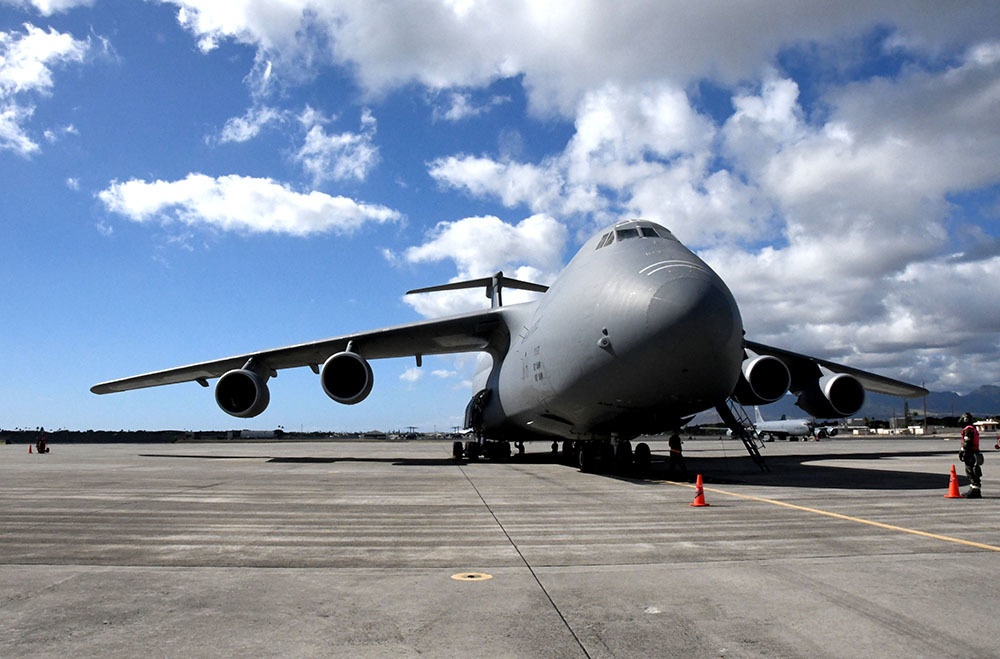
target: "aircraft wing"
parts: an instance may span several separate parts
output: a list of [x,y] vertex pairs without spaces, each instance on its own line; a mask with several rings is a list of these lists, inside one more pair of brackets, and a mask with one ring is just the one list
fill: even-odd
[[770,355],[782,360],[788,368],[792,379],[792,389],[796,389],[796,383],[814,377],[818,366],[833,372],[851,375],[861,382],[867,391],[909,398],[923,396],[929,393],[925,388],[848,366],[751,341],[745,341],[746,348],[756,353]]
[[203,386],[208,386],[207,379],[219,377],[231,370],[242,368],[251,358],[274,374],[281,369],[309,366],[315,371],[333,354],[344,351],[350,344],[352,350],[367,359],[371,359],[481,351],[486,349],[505,325],[499,308],[462,315],[413,323],[290,346],[250,353],[168,369],[101,383],[90,388],[93,393],[102,394],[184,382],[197,381]]

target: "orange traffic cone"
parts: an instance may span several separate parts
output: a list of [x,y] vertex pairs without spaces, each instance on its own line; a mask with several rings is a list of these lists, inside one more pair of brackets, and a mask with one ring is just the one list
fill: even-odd
[[32,454],[33,452],[32,446],[29,442],[29,454]]
[[949,491],[943,498],[962,498],[959,488],[955,467],[956,466],[952,465],[950,474]]
[[706,507],[710,505],[705,501],[703,483],[701,474],[698,474],[696,478],[696,487],[695,500],[689,505],[696,507]]

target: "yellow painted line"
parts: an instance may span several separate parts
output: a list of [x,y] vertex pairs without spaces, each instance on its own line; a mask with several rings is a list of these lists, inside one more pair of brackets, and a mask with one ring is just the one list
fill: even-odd
[[[936,534],[861,518],[771,499],[738,493],[704,486],[704,491],[783,507],[884,529],[967,546],[990,551],[1000,552],[1000,547],[939,534]],[[671,481],[666,481],[667,483],[694,489],[695,485]]]

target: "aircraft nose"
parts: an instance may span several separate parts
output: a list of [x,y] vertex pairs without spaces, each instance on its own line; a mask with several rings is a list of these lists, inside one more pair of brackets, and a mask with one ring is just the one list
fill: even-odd
[[693,265],[674,265],[660,272],[661,282],[648,304],[646,316],[647,329],[664,351],[668,352],[670,361],[684,369],[693,369],[731,375],[734,385],[742,355],[742,323],[737,305],[730,291],[714,273]]

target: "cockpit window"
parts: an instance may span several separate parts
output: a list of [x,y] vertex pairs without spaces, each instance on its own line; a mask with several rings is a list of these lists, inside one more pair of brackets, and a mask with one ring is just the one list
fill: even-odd
[[657,224],[642,220],[630,220],[617,224],[613,231],[603,235],[596,248],[600,249],[611,244],[616,240],[621,241],[636,238],[657,238],[677,241],[669,230]]

